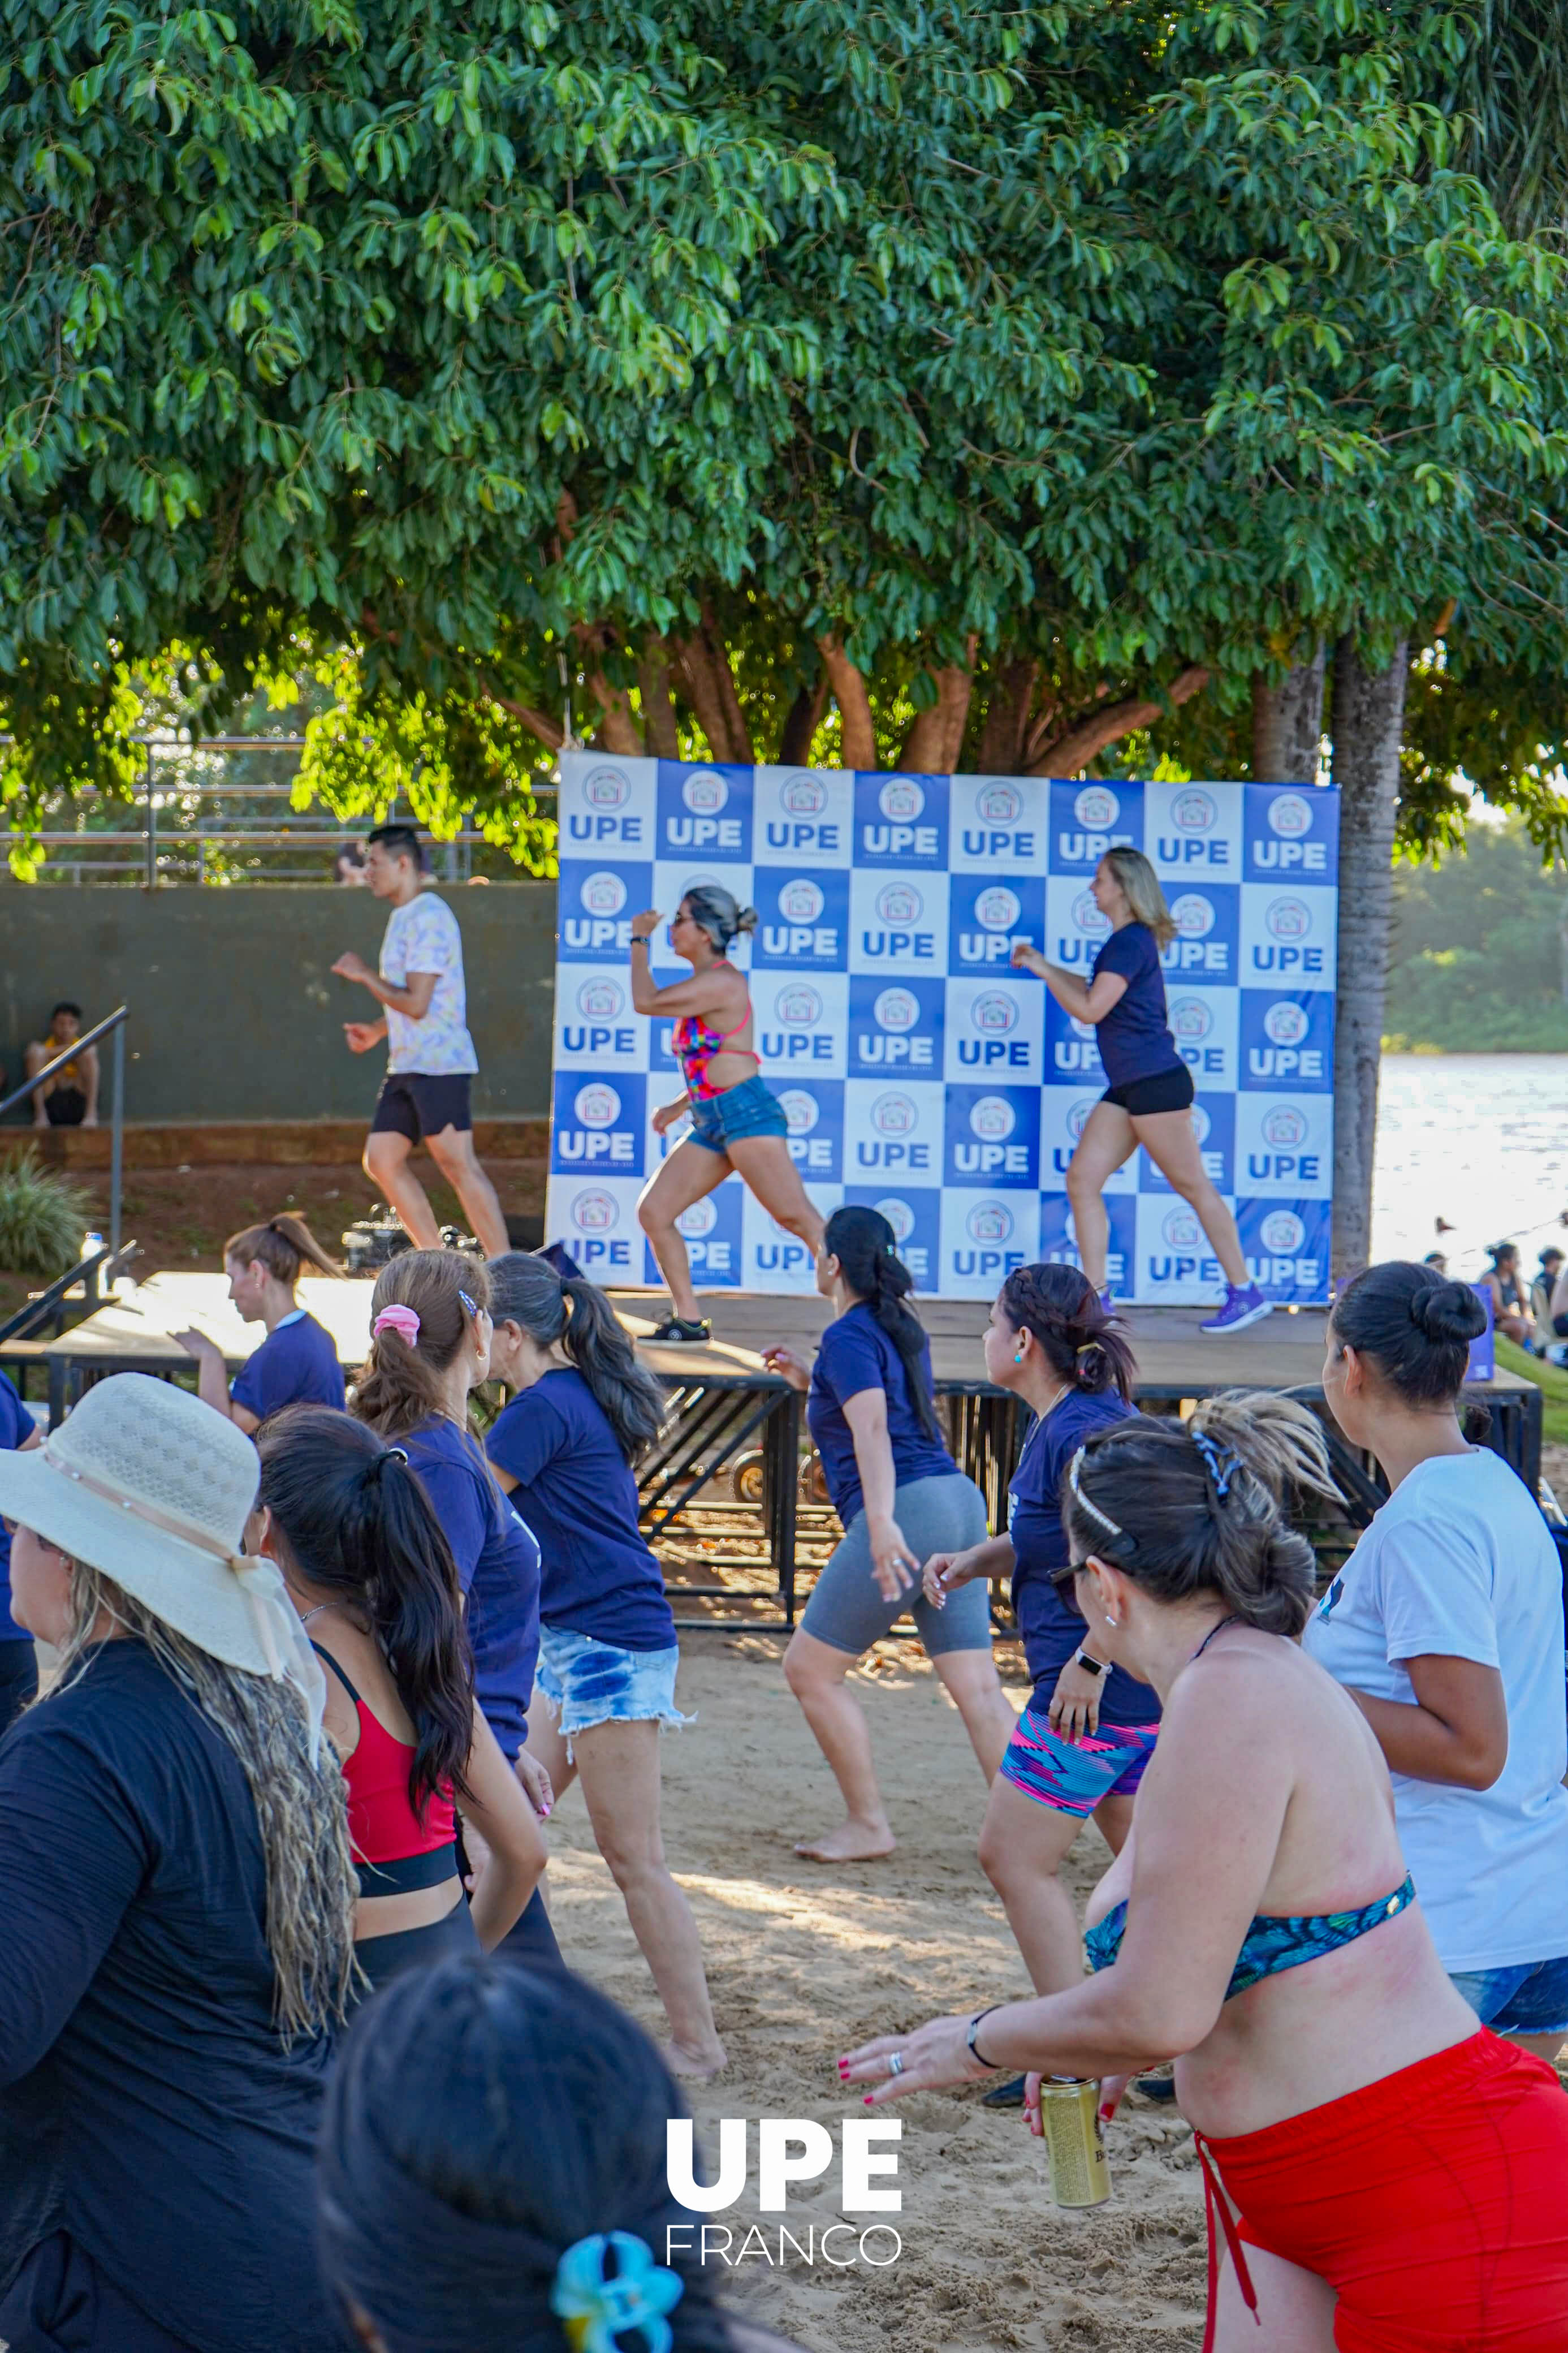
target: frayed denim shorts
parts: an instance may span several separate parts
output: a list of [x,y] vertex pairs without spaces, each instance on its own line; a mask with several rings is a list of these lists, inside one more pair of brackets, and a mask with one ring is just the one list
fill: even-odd
[[1534,1963],[1449,1973],[1451,1982],[1484,2023],[1500,2035],[1524,2033],[1560,2034],[1568,2040],[1568,1957]]
[[675,1684],[679,1663],[679,1644],[654,1651],[622,1649],[582,1633],[542,1625],[536,1685],[571,1754],[574,1736],[605,1723],[654,1721],[676,1728],[694,1721],[675,1707]]
[[775,1095],[758,1074],[713,1097],[691,1099],[689,1105],[691,1124],[690,1140],[715,1153],[723,1154],[731,1141],[743,1141],[759,1136],[788,1137],[787,1119]]

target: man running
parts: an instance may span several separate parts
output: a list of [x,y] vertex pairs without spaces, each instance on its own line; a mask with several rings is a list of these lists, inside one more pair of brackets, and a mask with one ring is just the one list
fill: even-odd
[[426,1194],[407,1163],[421,1139],[453,1188],[484,1254],[496,1257],[510,1246],[496,1193],[473,1152],[470,1090],[478,1061],[468,1028],[460,932],[450,908],[424,885],[425,849],[412,827],[394,824],[375,828],[367,838],[363,876],[371,892],[392,906],[375,974],[351,950],[331,966],[335,975],[366,987],[385,1010],[381,1020],[343,1024],[350,1050],[365,1053],[385,1038],[390,1054],[362,1162],[365,1173],[396,1212],[416,1248],[439,1248],[440,1231]]

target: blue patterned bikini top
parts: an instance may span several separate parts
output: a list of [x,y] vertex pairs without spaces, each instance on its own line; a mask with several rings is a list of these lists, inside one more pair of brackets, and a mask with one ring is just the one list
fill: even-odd
[[[1231,1975],[1226,1996],[1227,2000],[1268,1977],[1310,1961],[1352,1942],[1404,1911],[1415,1899],[1415,1885],[1409,1874],[1393,1894],[1360,1908],[1317,1915],[1255,1915]],[[1118,1957],[1126,1926],[1127,1904],[1123,1900],[1086,1931],[1086,1946],[1091,1967],[1097,1971],[1111,1966]]]

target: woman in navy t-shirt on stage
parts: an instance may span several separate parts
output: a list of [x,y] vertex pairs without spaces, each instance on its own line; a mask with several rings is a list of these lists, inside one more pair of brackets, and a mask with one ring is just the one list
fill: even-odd
[[[1161,1706],[1154,1691],[1085,1650],[1086,1623],[1056,1583],[1070,1564],[1059,1499],[1065,1466],[1089,1435],[1129,1416],[1135,1367],[1129,1345],[1084,1274],[1067,1264],[1041,1263],[1016,1270],[995,1300],[984,1339],[987,1378],[1026,1402],[1035,1414],[1010,1484],[1009,1530],[962,1552],[936,1556],[924,1567],[925,1594],[938,1608],[996,1577],[1011,1577],[1013,1603],[1034,1689],[993,1785],[980,1840],[980,1861],[1001,1897],[1037,1993],[1062,1991],[1082,1977],[1082,1946],[1073,1906],[1057,1874],[1090,1815],[1114,1855],[1131,1829],[1133,1797],[1153,1746]],[[990,2105],[1020,2105],[1022,2078],[987,2095]]]
[[931,1606],[919,1582],[925,1558],[973,1546],[986,1535],[984,1499],[953,1461],[935,1419],[929,1345],[907,1299],[913,1284],[887,1219],[868,1206],[851,1205],[830,1217],[817,1261],[816,1289],[834,1302],[837,1318],[824,1330],[813,1369],[786,1346],[764,1351],[764,1362],[798,1389],[809,1389],[807,1419],[844,1536],[823,1568],[785,1654],[784,1673],[839,1784],[848,1820],[826,1837],[797,1844],[796,1852],[826,1862],[887,1855],[895,1842],[874,1771],[867,1721],[845,1683],[849,1671],[908,1609],[932,1664],[957,1705],[987,1781],[995,1774],[1015,1723],[993,1657],[988,1595],[981,1586],[944,1610]]
[[1024,941],[1014,944],[1013,963],[1037,975],[1071,1018],[1092,1025],[1110,1085],[1089,1116],[1066,1176],[1079,1253],[1088,1278],[1110,1303],[1106,1282],[1108,1220],[1101,1195],[1105,1182],[1142,1145],[1175,1192],[1192,1206],[1226,1278],[1226,1298],[1200,1329],[1215,1335],[1239,1331],[1272,1312],[1247,1270],[1235,1220],[1205,1170],[1191,1117],[1194,1091],[1191,1071],[1178,1054],[1168,1023],[1161,954],[1177,933],[1151,862],[1138,850],[1119,845],[1102,856],[1090,886],[1095,902],[1113,928],[1097,955],[1089,982],[1051,964]]
[[558,1795],[578,1776],[596,1842],[619,1888],[670,2022],[669,2064],[684,2075],[716,2073],[727,2057],[714,2027],[696,1922],[665,1861],[660,1823],[659,1727],[685,1724],[674,1700],[680,1651],[660,1567],[638,1527],[638,1493],[632,1465],[663,1424],[668,1404],[659,1384],[641,1366],[605,1298],[581,1276],[565,1282],[543,1257],[510,1251],[491,1261],[491,1373],[515,1392],[488,1434],[487,1450],[495,1477],[538,1535],[542,1553],[539,1693],[529,1737]]
[[344,1408],[345,1386],[337,1346],[325,1328],[297,1302],[296,1288],[304,1262],[334,1278],[343,1270],[321,1250],[303,1219],[289,1212],[236,1233],[225,1243],[224,1257],[230,1299],[244,1322],[266,1324],[267,1335],[229,1387],[223,1353],[206,1335],[192,1328],[174,1336],[197,1363],[199,1397],[248,1435],[271,1413],[293,1403]]

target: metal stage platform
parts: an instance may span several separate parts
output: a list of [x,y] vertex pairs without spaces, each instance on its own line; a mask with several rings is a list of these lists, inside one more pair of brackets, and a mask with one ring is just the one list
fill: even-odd
[[[684,1630],[779,1632],[794,1628],[804,1589],[839,1533],[805,1436],[804,1398],[763,1367],[762,1350],[785,1343],[809,1359],[830,1310],[820,1298],[718,1293],[704,1299],[714,1335],[703,1347],[656,1345],[646,1337],[666,1308],[662,1294],[626,1291],[609,1294],[642,1356],[671,1392],[669,1429],[638,1468],[645,1530],[662,1558],[673,1599],[710,1612],[677,1618]],[[190,1324],[208,1332],[236,1370],[264,1335],[234,1314],[221,1275],[163,1273],[124,1292],[59,1339],[0,1347],[0,1359],[26,1388],[46,1382],[52,1418],[65,1413],[88,1383],[113,1371],[140,1370],[195,1381],[195,1366],[171,1335]],[[1177,1412],[1184,1401],[1229,1387],[1289,1389],[1326,1417],[1321,1388],[1326,1316],[1322,1310],[1285,1311],[1231,1338],[1209,1339],[1197,1329],[1205,1310],[1131,1307],[1123,1312],[1140,1368],[1137,1399],[1148,1411]],[[989,1310],[984,1303],[915,1299],[931,1340],[936,1389],[946,1409],[955,1456],[983,1489],[993,1527],[1003,1519],[1005,1491],[1027,1420],[1026,1410],[985,1380],[981,1340]],[[1466,1396],[1490,1409],[1490,1442],[1536,1493],[1541,1465],[1542,1395],[1532,1383],[1502,1372]],[[371,1282],[307,1278],[300,1298],[332,1334],[351,1374],[366,1352]],[[1342,1522],[1311,1526],[1328,1558],[1343,1550],[1384,1498],[1374,1468],[1328,1428],[1347,1510]]]

